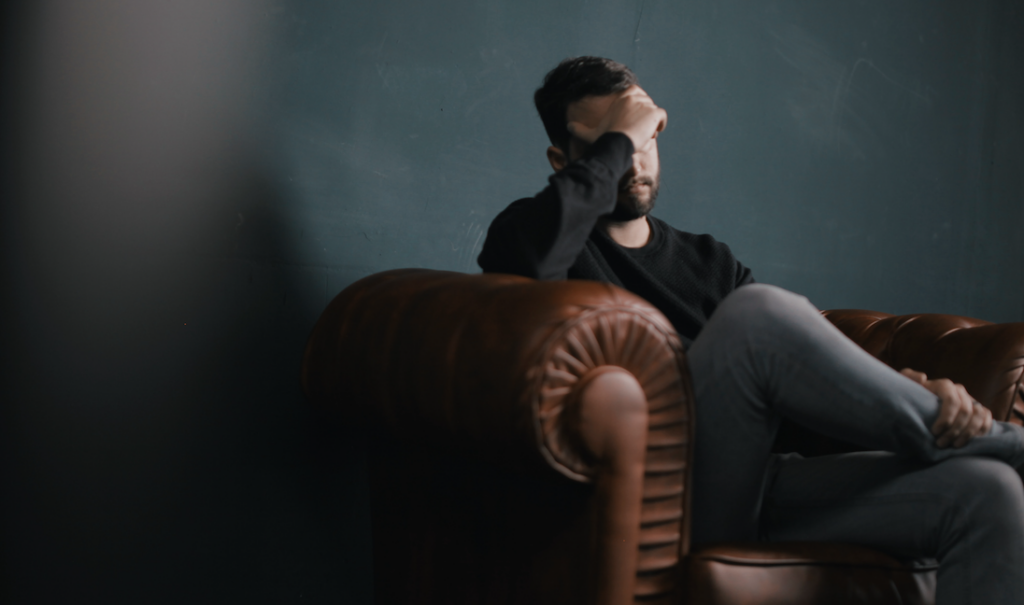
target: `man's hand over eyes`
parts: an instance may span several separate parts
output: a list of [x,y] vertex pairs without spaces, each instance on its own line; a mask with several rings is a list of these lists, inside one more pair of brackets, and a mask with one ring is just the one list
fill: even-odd
[[636,151],[640,151],[656,137],[667,125],[667,112],[656,105],[643,89],[635,85],[618,94],[602,118],[596,125],[588,126],[578,121],[570,121],[567,125],[570,133],[588,143],[592,143],[606,132],[620,132],[630,137]]

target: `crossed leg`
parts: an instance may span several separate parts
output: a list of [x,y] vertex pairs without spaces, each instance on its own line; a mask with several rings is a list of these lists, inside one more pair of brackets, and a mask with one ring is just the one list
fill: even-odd
[[[847,514],[861,525],[881,527],[890,522],[877,508],[844,506],[840,502],[868,498],[884,485],[886,498],[928,493],[947,517],[960,515],[958,523],[932,523],[924,514],[889,512],[909,532],[904,538],[879,531],[880,543],[860,539],[850,540],[912,558],[939,558],[939,602],[1024,602],[1024,494],[1012,467],[1024,463],[1024,434],[1016,427],[995,421],[990,432],[957,449],[935,447],[929,428],[939,413],[938,397],[875,359],[835,329],[805,298],[774,287],[754,284],[739,289],[723,301],[688,353],[697,407],[694,480],[693,539],[695,543],[757,539],[763,529],[771,539],[839,540],[838,536],[822,530],[810,535],[811,528],[842,527]],[[781,417],[788,417],[814,430],[870,449],[896,453],[779,461],[769,454]],[[997,589],[1004,595],[993,601],[965,562],[965,551],[991,569],[1013,569]],[[994,512],[971,502],[972,494],[1002,502],[999,521],[1006,548],[977,552],[976,544],[990,545],[995,529],[985,529]],[[805,526],[794,513],[806,494],[833,502],[815,508],[819,521]],[[859,482],[844,483],[842,472],[862,477]],[[946,472],[956,475],[956,482],[941,478]],[[784,501],[789,514],[776,508]],[[766,524],[759,524],[764,506]],[[962,489],[945,490],[955,484]]]
[[853,543],[871,546],[903,559],[935,558],[939,560],[937,604],[1021,603],[1024,541],[1022,518],[1024,511],[1024,494],[1019,476],[1009,465],[989,457],[969,456],[952,458],[936,464],[920,462],[885,452],[868,452],[816,458],[784,460],[766,496],[762,522],[762,537],[770,541],[823,541]]

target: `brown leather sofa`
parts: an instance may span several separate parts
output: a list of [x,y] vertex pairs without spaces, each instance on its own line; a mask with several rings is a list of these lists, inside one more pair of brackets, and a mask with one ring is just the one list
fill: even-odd
[[[934,566],[906,563],[857,545],[752,543],[712,545],[691,551],[688,536],[694,412],[685,353],[669,322],[648,303],[621,289],[591,281],[541,282],[508,275],[474,275],[411,269],[375,274],[348,287],[325,310],[309,339],[302,370],[303,389],[313,404],[371,431],[371,484],[374,584],[377,603],[470,604],[772,604],[933,603],[935,580]],[[942,315],[891,316],[863,311],[831,311],[825,315],[854,340],[893,367],[911,367],[961,382],[1000,419],[1019,414],[1024,357],[1024,324],[992,325],[982,321]],[[843,448],[791,426],[783,431],[781,447],[811,454]]]

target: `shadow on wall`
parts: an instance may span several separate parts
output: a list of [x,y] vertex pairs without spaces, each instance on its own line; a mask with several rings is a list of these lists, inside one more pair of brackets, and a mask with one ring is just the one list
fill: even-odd
[[261,19],[266,5],[245,0],[209,3],[196,0],[176,3],[50,2],[9,6],[21,33],[5,40],[5,167],[3,223],[3,437],[3,603],[316,601],[348,594],[357,602],[369,601],[369,542],[360,441],[328,429],[303,405],[297,379],[303,343],[323,304],[326,270],[282,263],[288,243],[279,235],[281,196],[255,142],[263,140],[245,115],[245,103],[262,84],[247,77],[270,35]]

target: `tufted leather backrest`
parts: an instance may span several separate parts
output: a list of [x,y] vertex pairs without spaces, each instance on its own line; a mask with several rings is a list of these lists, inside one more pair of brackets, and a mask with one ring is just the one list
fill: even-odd
[[1024,377],[1024,323],[994,324],[981,320],[944,314],[915,314],[895,316],[879,312],[859,310],[833,310],[823,312],[827,318],[849,337],[870,353],[897,370],[909,367],[935,377],[943,377],[964,385],[972,396],[991,410],[995,418],[1005,420],[1010,418],[1014,405],[1021,402],[1021,384]]

